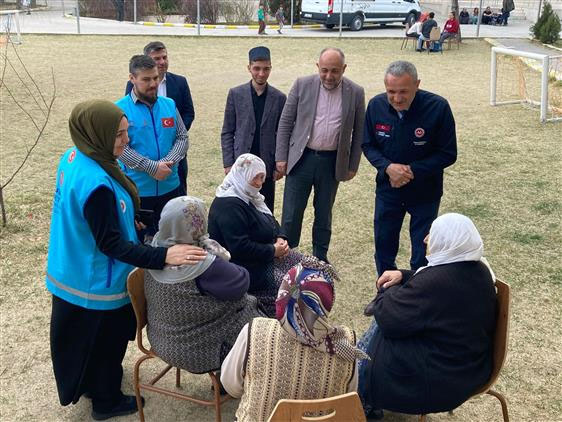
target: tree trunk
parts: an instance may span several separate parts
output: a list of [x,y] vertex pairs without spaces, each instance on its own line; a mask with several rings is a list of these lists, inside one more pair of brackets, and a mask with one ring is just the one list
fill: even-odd
[[0,204],[2,219],[2,223],[3,227],[6,227],[7,222],[6,217],[5,207],[3,195],[3,189],[0,185]]
[[[452,0],[451,11],[453,12],[454,16],[458,21],[459,19],[459,1],[457,0]],[[460,24],[459,23],[458,37],[459,43],[462,41],[462,37]]]

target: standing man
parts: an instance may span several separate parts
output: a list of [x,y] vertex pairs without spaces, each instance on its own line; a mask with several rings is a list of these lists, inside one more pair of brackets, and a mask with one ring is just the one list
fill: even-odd
[[352,180],[357,171],[361,155],[361,146],[363,135],[365,104],[364,89],[343,76],[346,67],[344,53],[338,48],[326,48],[321,52],[317,65],[319,74],[297,79],[290,92],[281,117],[277,136],[276,155],[276,165],[279,177],[287,175],[284,194],[282,217],[283,232],[287,235],[291,249],[299,245],[303,215],[312,189],[314,186],[314,222],[312,231],[313,255],[326,262],[331,235],[332,209],[340,181]]
[[278,23],[279,27],[280,28],[276,31],[280,34],[282,34],[282,30],[285,22],[285,19],[283,7],[284,6],[280,5],[275,15],[275,17]]
[[287,97],[280,91],[267,83],[272,68],[271,64],[270,51],[267,47],[254,47],[249,52],[249,61],[248,70],[252,78],[249,83],[245,83],[229,90],[225,109],[224,120],[221,136],[221,143],[224,169],[226,174],[230,171],[231,167],[239,155],[249,152],[262,158],[266,165],[266,178],[260,191],[265,196],[265,202],[269,209],[274,213],[275,181],[277,177],[275,165],[276,136],[280,117]]
[[260,4],[257,14],[258,18],[258,22],[259,26],[258,31],[258,35],[268,35],[265,31],[266,26],[265,17],[265,12],[264,5]]
[[386,91],[370,100],[366,113],[364,138],[362,148],[367,159],[377,169],[374,226],[376,268],[379,276],[385,271],[397,269],[395,261],[399,246],[399,236],[405,213],[410,214],[410,234],[412,253],[410,264],[412,271],[427,264],[424,240],[433,221],[437,216],[443,189],[443,169],[456,162],[457,152],[455,122],[448,102],[438,95],[418,89],[420,83],[415,66],[408,61],[397,61],[390,64],[385,73],[384,80]]
[[153,236],[156,232],[162,209],[169,200],[181,195],[180,184],[177,168],[179,163],[186,154],[188,143],[187,133],[180,114],[172,99],[158,95],[159,75],[155,61],[147,55],[134,55],[129,62],[130,78],[133,88],[130,93],[116,102],[126,115],[129,123],[128,134],[130,141],[119,158],[126,165],[125,172],[137,185],[142,209],[153,211],[152,224],[147,224],[146,233],[139,233],[140,240],[144,242],[143,235]]
[[[143,50],[144,54],[149,56],[156,62],[159,75],[158,96],[163,97],[167,97],[173,99],[180,114],[186,130],[189,131],[195,116],[193,103],[187,79],[183,76],[168,72],[169,61],[166,46],[161,42],[155,41],[146,45]],[[180,195],[183,196],[187,194],[186,182],[188,169],[186,156],[179,162],[178,171],[180,186]],[[133,86],[128,80],[125,93],[129,94]]]

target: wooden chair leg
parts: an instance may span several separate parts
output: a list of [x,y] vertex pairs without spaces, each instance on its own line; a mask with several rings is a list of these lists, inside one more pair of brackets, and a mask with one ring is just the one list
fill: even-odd
[[490,389],[490,390],[487,391],[487,394],[489,394],[495,397],[500,401],[502,409],[502,413],[504,422],[509,422],[509,418],[508,414],[507,403],[503,395],[502,394]]
[[426,416],[424,413],[423,415],[419,415],[419,422],[426,422]]
[[180,372],[180,368],[176,368],[176,388],[180,388],[181,384]]
[[216,376],[213,372],[209,372],[209,376],[211,377],[212,382],[214,391],[214,395],[215,409],[216,419],[215,417],[216,422],[221,422],[221,404],[220,389],[220,385],[219,381]]

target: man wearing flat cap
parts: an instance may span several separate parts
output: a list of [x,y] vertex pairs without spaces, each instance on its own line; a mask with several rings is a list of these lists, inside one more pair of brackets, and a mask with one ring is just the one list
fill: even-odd
[[270,51],[267,47],[260,46],[250,49],[248,70],[251,76],[251,81],[230,89],[228,93],[221,136],[222,157],[225,174],[229,172],[231,167],[239,155],[246,153],[251,153],[261,158],[265,163],[267,172],[265,181],[260,192],[264,195],[266,205],[274,212],[275,182],[277,176],[275,165],[276,135],[280,117],[286,100],[286,95],[267,83],[272,68],[271,64]]

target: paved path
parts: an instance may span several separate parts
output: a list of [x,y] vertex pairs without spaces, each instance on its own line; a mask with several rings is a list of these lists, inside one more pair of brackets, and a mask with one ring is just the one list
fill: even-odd
[[562,49],[548,47],[536,42],[534,42],[528,39],[505,39],[501,38],[494,41],[499,44],[505,47],[511,48],[524,51],[552,56],[562,56]]
[[[127,35],[131,34],[150,35],[181,35],[192,36],[197,35],[197,29],[193,28],[162,26],[148,26],[126,22],[118,22],[114,20],[87,18],[80,18],[81,34]],[[77,34],[76,18],[72,17],[63,17],[61,11],[35,11],[30,15],[20,14],[21,33]],[[507,27],[482,25],[480,29],[480,37],[499,38],[528,38],[530,22],[522,20],[512,20]],[[356,32],[344,28],[342,32],[344,38],[399,38],[403,36],[404,30],[402,25],[388,25],[384,27],[378,26],[367,26],[364,30]],[[282,35],[277,34],[277,30],[269,29],[267,37],[339,37],[338,29],[328,30],[324,28],[310,28],[296,29],[285,28]],[[201,28],[201,35],[210,36],[257,36],[257,30],[248,28],[238,29],[223,29]],[[476,36],[476,25],[461,25],[462,37],[471,38]],[[437,17],[438,22],[444,22],[444,17]]]

